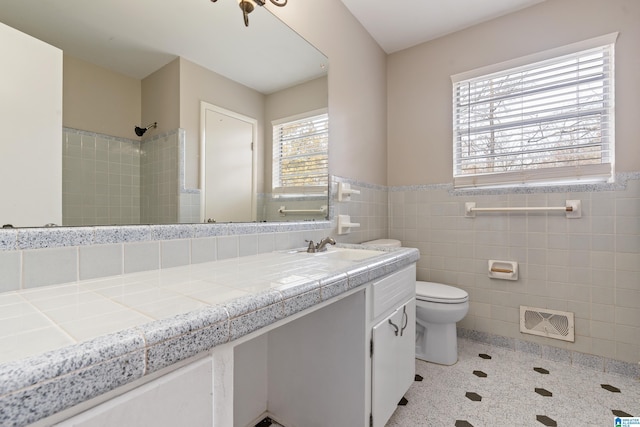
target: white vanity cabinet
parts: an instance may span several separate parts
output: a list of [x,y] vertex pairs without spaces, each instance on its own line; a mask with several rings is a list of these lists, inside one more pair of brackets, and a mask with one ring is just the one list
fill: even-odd
[[414,380],[415,368],[415,266],[410,266],[372,284],[373,309],[372,314],[371,351],[371,423],[373,427],[384,426],[396,408],[398,404]]
[[[234,408],[234,427],[246,427],[264,411],[286,426],[323,427],[351,427],[384,426],[413,382],[415,374],[415,263],[387,276],[363,285],[358,291],[275,329],[235,348]],[[262,373],[255,367],[262,367]]]
[[151,426],[158,427],[183,425],[208,427],[245,427],[255,425],[267,415],[286,426],[323,427],[355,427],[384,426],[414,380],[415,364],[415,263],[402,269],[256,331],[239,339],[216,347],[194,360],[180,362],[181,367],[170,367],[162,374],[153,374],[142,382],[132,383],[118,393],[82,408],[76,406],[75,414],[61,423],[60,427],[118,426],[129,427]]
[[149,382],[55,425],[59,427],[84,427],[107,426],[130,427],[185,426],[213,427],[213,392],[212,357],[208,356],[200,360],[195,361],[174,371],[161,376]]

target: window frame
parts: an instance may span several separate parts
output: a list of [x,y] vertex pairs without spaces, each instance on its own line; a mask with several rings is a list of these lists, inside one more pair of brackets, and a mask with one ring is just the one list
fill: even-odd
[[[272,156],[271,189],[274,197],[303,197],[307,198],[310,196],[326,197],[328,193],[328,177],[329,173],[328,168],[328,153],[329,123],[328,108],[322,108],[271,121],[272,127]],[[326,175],[325,182],[317,185],[285,186],[276,185],[282,180],[279,174],[280,168],[280,158],[278,155],[282,141],[279,135],[279,130],[284,125],[291,123],[312,119],[320,116],[325,116],[324,120],[326,121],[327,129],[326,143],[327,147],[326,156]]]
[[[527,186],[604,182],[613,182],[615,173],[615,119],[614,115],[615,105],[615,85],[614,50],[618,32],[609,34],[499,63],[450,76],[452,80],[452,100],[453,162],[452,166],[454,189]],[[607,123],[601,128],[610,130],[606,149],[602,149],[597,153],[606,153],[608,160],[598,164],[575,166],[556,166],[536,169],[523,167],[515,170],[484,173],[462,173],[461,168],[462,163],[459,157],[459,152],[462,146],[461,135],[468,136],[458,132],[458,123],[464,121],[458,119],[457,88],[461,85],[476,80],[490,81],[495,76],[512,74],[527,69],[533,70],[537,68],[542,69],[541,63],[571,55],[576,55],[593,49],[606,47],[610,49],[609,85],[608,100],[605,117]],[[534,123],[545,124],[546,118]],[[485,156],[488,161],[497,157]],[[525,125],[521,123],[520,128],[524,129]],[[528,151],[523,148],[522,153]]]

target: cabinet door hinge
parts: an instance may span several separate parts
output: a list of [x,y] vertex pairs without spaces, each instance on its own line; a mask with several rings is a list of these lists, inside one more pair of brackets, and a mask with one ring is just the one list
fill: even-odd
[[374,346],[373,339],[371,339],[370,342],[370,358],[372,358],[374,350]]

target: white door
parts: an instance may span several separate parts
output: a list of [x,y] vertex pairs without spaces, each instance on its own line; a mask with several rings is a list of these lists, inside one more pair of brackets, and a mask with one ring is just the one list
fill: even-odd
[[203,140],[202,187],[203,195],[204,221],[229,222],[244,222],[255,221],[256,217],[254,187],[254,133],[255,121],[221,109],[208,104],[203,104],[203,111],[202,115],[204,124]]

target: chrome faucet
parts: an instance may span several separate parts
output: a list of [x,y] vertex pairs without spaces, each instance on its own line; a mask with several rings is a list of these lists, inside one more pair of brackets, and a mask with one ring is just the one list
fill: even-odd
[[323,252],[327,250],[326,245],[328,244],[335,245],[336,241],[332,238],[331,237],[327,237],[323,239],[316,245],[313,244],[315,243],[311,240],[304,240],[309,243],[307,250],[308,253]]

